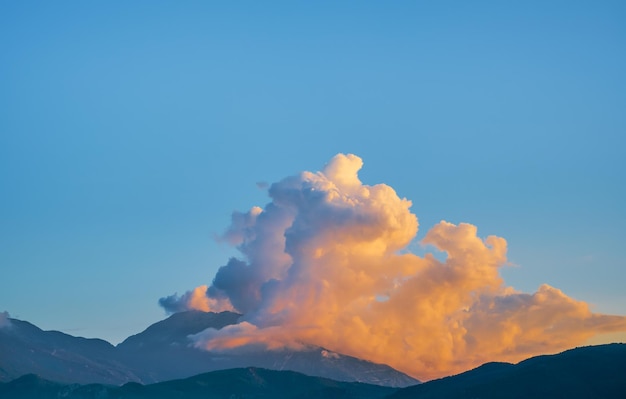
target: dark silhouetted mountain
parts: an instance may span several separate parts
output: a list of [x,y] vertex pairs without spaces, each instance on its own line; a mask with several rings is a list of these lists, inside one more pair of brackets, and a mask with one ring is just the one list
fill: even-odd
[[506,398],[510,399],[523,398],[566,398],[570,399],[585,398],[626,398],[626,344],[609,344],[574,349],[555,355],[534,357],[514,365],[506,363],[489,363],[467,372],[454,376],[441,379],[402,389],[393,394],[390,399],[418,398],[423,399],[454,398],[480,398],[485,399]]
[[0,397],[5,398],[28,398],[55,399],[59,397],[58,393],[63,392],[64,384],[54,382],[43,379],[34,374],[28,374],[5,384],[0,383]]
[[116,347],[102,340],[79,338],[54,331],[43,331],[29,323],[13,319],[10,326],[0,329],[0,381],[8,381],[28,373],[35,373],[47,379],[67,383],[98,383],[120,385],[130,381],[140,382],[144,384],[183,378],[211,371],[245,367],[257,367],[276,370],[290,370],[313,376],[329,378],[334,380],[372,383],[385,386],[404,387],[416,384],[418,381],[390,367],[327,351],[322,348],[311,348],[305,351],[268,351],[262,350],[233,353],[208,352],[194,347],[188,337],[209,328],[219,329],[237,322],[241,315],[232,312],[212,313],[189,311],[174,314],[168,318],[152,325],[142,332],[130,337]]
[[100,398],[119,399],[159,399],[163,398],[208,399],[246,398],[251,399],[259,398],[290,399],[327,398],[354,398],[371,399],[382,398],[394,392],[394,388],[351,382],[340,382],[318,377],[312,377],[289,371],[277,371],[253,368],[243,368],[211,372],[185,379],[158,383],[145,386],[137,383],[129,383],[119,387],[108,386],[99,384],[81,385],[64,385],[44,380],[34,375],[28,375],[4,384],[0,384],[0,396],[4,399],[38,399],[43,398],[92,399]]

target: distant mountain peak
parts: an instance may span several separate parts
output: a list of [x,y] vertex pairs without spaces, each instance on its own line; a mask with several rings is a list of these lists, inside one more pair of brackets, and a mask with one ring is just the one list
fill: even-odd
[[343,381],[352,381],[399,387],[416,384],[418,381],[386,365],[377,364],[314,346],[302,351],[285,350],[269,351],[261,349],[242,352],[214,352],[202,350],[191,345],[190,336],[209,328],[219,329],[239,322],[241,315],[233,312],[218,313],[195,311],[187,311],[174,314],[150,326],[143,331],[126,339],[115,347],[103,340],[78,338],[55,331],[43,331],[29,323],[17,320],[9,333],[6,328],[0,331],[0,381],[6,381],[26,373],[36,372],[47,379],[64,382],[122,384],[132,381],[150,383],[187,377],[205,372],[234,368],[249,367],[277,370],[289,370],[309,375]]
[[169,343],[186,344],[188,341],[187,336],[196,334],[208,328],[220,329],[228,325],[236,324],[242,315],[236,313],[227,311],[218,313],[193,310],[188,311],[178,312],[173,314],[167,318],[151,325],[142,332],[129,337],[117,346],[121,348],[129,348],[135,346],[140,346]]

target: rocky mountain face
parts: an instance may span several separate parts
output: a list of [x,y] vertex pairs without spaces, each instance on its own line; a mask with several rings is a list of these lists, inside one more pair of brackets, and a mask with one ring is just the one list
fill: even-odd
[[231,312],[213,313],[190,311],[173,314],[168,318],[152,325],[142,332],[130,337],[116,347],[103,340],[79,338],[53,331],[44,331],[27,322],[11,319],[10,325],[0,329],[0,381],[8,381],[28,373],[33,373],[49,380],[66,383],[98,383],[119,385],[129,382],[139,382],[145,384],[188,377],[210,371],[246,367],[257,367],[275,370],[290,370],[313,376],[329,378],[341,381],[363,382],[386,386],[405,387],[420,382],[388,366],[369,362],[345,355],[330,353],[322,348],[312,348],[306,351],[261,351],[229,354],[204,351],[193,347],[187,337],[209,328],[219,329],[238,322],[240,315]]

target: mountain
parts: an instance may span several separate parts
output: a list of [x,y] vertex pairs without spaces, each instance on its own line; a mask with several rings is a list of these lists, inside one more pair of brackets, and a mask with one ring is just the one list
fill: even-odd
[[31,398],[44,399],[61,397],[61,393],[63,392],[64,384],[46,380],[34,374],[27,374],[8,383],[0,383],[0,397],[8,399],[11,398],[22,398],[26,399]]
[[118,384],[130,381],[139,381],[138,376],[118,359],[116,353],[116,348],[109,343],[99,339],[90,339],[75,337],[56,331],[43,331],[37,327],[27,322],[14,319],[10,319],[10,325],[0,328],[0,381],[7,381],[24,374],[35,373],[55,381],[71,383],[82,383],[97,382],[111,384]]
[[34,373],[53,381],[84,384],[95,383],[120,385],[132,381],[146,384],[189,377],[197,374],[218,370],[247,367],[256,367],[277,370],[290,370],[309,375],[343,381],[363,382],[386,386],[406,387],[420,382],[388,366],[370,362],[318,348],[311,348],[305,351],[256,351],[241,353],[220,353],[201,350],[193,347],[188,337],[209,328],[219,329],[238,322],[241,315],[232,312],[212,313],[189,311],[174,314],[166,319],[149,326],[145,331],[130,337],[115,347],[102,340],[80,338],[54,331],[44,331],[27,322],[10,318],[10,327],[0,328],[0,381],[8,381],[28,373]]
[[250,367],[210,372],[188,378],[145,385],[133,382],[118,386],[98,384],[81,385],[52,382],[32,374],[23,376],[7,383],[0,383],[0,398],[7,399],[56,398],[79,399],[116,399],[205,398],[249,398],[303,399],[312,398],[396,399],[471,398],[493,399],[502,398],[589,398],[626,399],[626,344],[611,344],[573,349],[557,355],[534,357],[514,365],[507,363],[489,363],[462,374],[402,389],[352,382],[340,382],[318,377],[313,377],[290,371],[276,371]]
[[277,371],[254,368],[245,368],[211,372],[184,379],[145,385],[129,383],[119,387],[98,384],[82,385],[69,385],[50,382],[32,374],[24,376],[5,384],[0,384],[0,396],[4,399],[38,399],[42,398],[93,399],[99,398],[120,399],[151,399],[170,398],[201,399],[244,398],[251,399],[272,398],[276,399],[343,398],[380,399],[394,392],[395,388],[359,383],[340,382],[318,377],[312,377],[289,371]]
[[230,368],[255,367],[276,370],[290,370],[313,376],[328,378],[341,381],[350,381],[397,387],[406,387],[420,382],[386,365],[369,362],[349,356],[331,352],[318,347],[303,351],[280,350],[272,351],[257,350],[238,353],[219,353],[200,350],[191,346],[188,336],[204,330],[209,327],[219,329],[237,322],[241,315],[232,312],[210,313],[195,311],[188,311],[174,314],[168,318],[151,326],[143,332],[128,338],[117,346],[121,359],[135,370],[141,370],[140,376],[143,383],[149,383],[185,377],[205,372]]
[[534,357],[514,365],[507,363],[488,363],[468,372],[402,389],[393,394],[389,399],[405,399],[412,398],[427,399],[450,398],[480,398],[485,399],[508,398],[566,398],[570,399],[585,398],[626,398],[626,344],[610,344],[573,349],[556,355]]
[[153,349],[165,345],[188,345],[188,335],[196,334],[208,328],[220,329],[226,326],[236,324],[242,315],[228,311],[219,313],[196,311],[186,311],[173,314],[166,319],[155,323],[142,332],[138,334],[131,336],[118,345],[119,348],[131,350],[136,350],[142,348]]

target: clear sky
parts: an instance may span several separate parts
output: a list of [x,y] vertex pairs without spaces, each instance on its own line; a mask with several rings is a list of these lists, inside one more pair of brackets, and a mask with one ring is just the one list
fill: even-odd
[[318,171],[337,153],[355,153],[365,161],[359,178],[366,184],[386,183],[412,202],[421,227],[411,248],[418,253],[425,232],[441,220],[476,224],[479,236],[497,235],[508,240],[510,266],[502,272],[508,285],[532,293],[544,282],[592,305],[596,312],[626,315],[626,262],[622,253],[626,239],[626,3],[622,1],[567,1],[485,2],[198,2],[3,2],[0,6],[0,310],[45,328],[118,342],[166,316],[157,299],[210,282],[216,272],[236,251],[212,238],[229,227],[231,213],[270,201],[259,182],[271,183],[304,170]]

